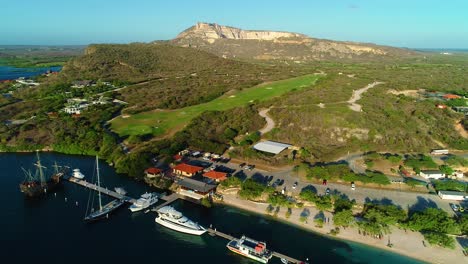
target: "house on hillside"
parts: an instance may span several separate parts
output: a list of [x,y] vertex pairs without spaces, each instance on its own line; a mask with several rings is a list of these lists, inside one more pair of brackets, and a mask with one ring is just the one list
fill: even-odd
[[71,87],[74,88],[83,88],[88,87],[94,84],[94,81],[90,80],[78,80],[80,81],[75,81],[73,82]]
[[228,173],[215,171],[214,169],[203,174],[203,177],[208,178],[206,179],[212,180],[219,183],[220,182],[226,180],[228,176]]
[[419,176],[420,176],[426,179],[438,179],[445,178],[445,174],[438,170],[421,170],[419,174]]
[[177,165],[172,168],[174,174],[176,174],[180,176],[188,177],[192,177],[200,173],[203,169],[202,167],[190,165],[185,163],[182,163]]

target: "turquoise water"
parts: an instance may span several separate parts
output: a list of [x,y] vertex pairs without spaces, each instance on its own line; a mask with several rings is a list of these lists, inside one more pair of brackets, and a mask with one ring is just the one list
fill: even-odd
[[[21,167],[32,170],[33,154],[0,153],[0,201],[3,206],[2,215],[0,219],[1,232],[0,237],[0,259],[9,261],[3,263],[88,263],[227,263],[256,263],[230,252],[225,246],[228,241],[221,238],[204,235],[199,237],[179,233],[160,226],[154,222],[155,213],[131,213],[126,207],[119,209],[109,219],[92,224],[82,223],[89,191],[67,182],[58,190],[39,200],[25,199],[19,191],[18,184],[23,178]],[[219,230],[237,236],[244,234],[253,238],[267,242],[268,248],[299,259],[309,258],[311,263],[402,263],[411,264],[420,262],[388,252],[353,243],[330,239],[275,220],[227,206],[216,206],[210,209],[184,201],[177,201],[173,205],[191,219],[206,226],[211,224]],[[131,196],[138,197],[142,192],[153,190],[142,183],[137,182],[115,173],[111,167],[102,163],[101,172],[104,187],[124,186]],[[50,165],[55,159],[58,163],[78,168],[89,178],[92,174],[95,158],[47,153],[41,155],[44,164]],[[282,263],[277,259],[273,258],[270,263]]]

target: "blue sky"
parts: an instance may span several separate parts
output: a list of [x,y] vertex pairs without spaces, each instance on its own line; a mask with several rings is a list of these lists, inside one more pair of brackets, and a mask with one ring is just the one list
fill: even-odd
[[0,0],[0,45],[23,44],[45,44],[49,45],[70,44],[146,42],[154,40],[173,38],[181,31],[200,21],[209,22],[249,29],[260,29],[299,32],[313,37],[340,40],[366,42],[403,47],[438,48],[468,48],[468,0],[300,0],[238,0],[232,1],[214,0],[36,0]]

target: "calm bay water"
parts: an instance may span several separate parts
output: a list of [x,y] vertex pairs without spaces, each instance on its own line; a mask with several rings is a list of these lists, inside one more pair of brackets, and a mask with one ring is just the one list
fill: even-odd
[[53,67],[35,68],[20,68],[8,66],[4,66],[0,65],[0,81],[5,80],[11,80],[16,79],[20,77],[27,77],[27,78],[36,76],[45,73],[49,70],[54,71],[60,71],[62,67],[60,66]]
[[[92,224],[83,223],[89,192],[83,188],[67,182],[63,183],[63,187],[39,200],[25,199],[17,186],[24,178],[21,167],[32,170],[35,154],[0,153],[0,201],[3,207],[0,222],[0,259],[9,261],[3,263],[80,263],[134,263],[140,262],[161,263],[256,263],[229,252],[225,246],[228,241],[221,238],[204,235],[200,237],[182,234],[162,227],[154,222],[155,213],[132,213],[125,207],[118,210],[108,219]],[[421,263],[405,257],[357,244],[326,238],[274,220],[226,206],[219,206],[209,209],[183,201],[177,201],[173,205],[191,219],[207,226],[211,224],[224,232],[239,236],[243,234],[259,240],[266,241],[269,248],[300,259],[310,258],[311,263]],[[104,186],[111,188],[123,185],[132,197],[137,197],[145,191],[153,191],[148,186],[115,173],[112,168],[103,163],[100,167]],[[40,158],[47,167],[55,161],[80,169],[90,179],[93,173],[94,158],[50,153],[43,153]],[[273,258],[270,263],[282,263],[277,259]]]

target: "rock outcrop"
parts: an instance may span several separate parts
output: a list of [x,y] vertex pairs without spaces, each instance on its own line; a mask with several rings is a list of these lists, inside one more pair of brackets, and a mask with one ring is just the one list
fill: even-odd
[[383,58],[398,58],[418,55],[416,52],[405,49],[396,48],[365,43],[345,42],[311,38],[303,34],[277,31],[255,30],[245,30],[233,27],[219,25],[215,23],[197,23],[197,24],[180,33],[176,38],[170,41],[173,45],[196,48],[206,51],[225,58],[234,58],[264,60],[281,60],[292,61],[296,63],[319,60],[331,60],[335,59],[346,60],[380,60]]

